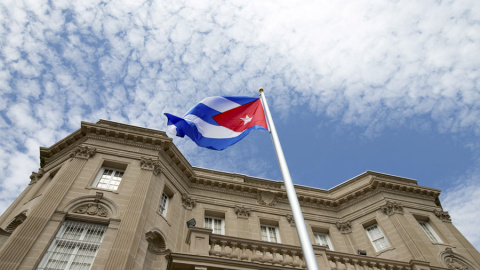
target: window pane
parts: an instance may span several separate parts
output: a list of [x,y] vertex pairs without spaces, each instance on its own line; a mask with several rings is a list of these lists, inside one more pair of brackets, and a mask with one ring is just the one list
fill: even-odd
[[261,230],[262,238],[263,241],[268,241],[267,228],[265,226],[261,226]]
[[107,226],[82,222],[69,221],[65,221],[55,239],[52,243],[48,251],[37,269],[84,269],[88,270],[93,262],[98,249],[105,233]]
[[124,172],[119,170],[109,169],[103,168],[103,172],[98,181],[96,184],[96,187],[112,190],[117,190],[120,183],[122,179]]

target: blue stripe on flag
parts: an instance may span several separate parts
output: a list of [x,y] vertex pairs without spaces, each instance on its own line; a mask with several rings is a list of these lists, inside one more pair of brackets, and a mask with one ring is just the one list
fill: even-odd
[[256,125],[251,128],[246,130],[238,136],[233,138],[223,139],[215,139],[203,137],[201,133],[198,130],[195,124],[182,118],[166,113],[165,114],[168,119],[168,124],[174,124],[177,128],[177,136],[182,137],[187,136],[200,146],[203,147],[214,150],[222,150],[238,142],[252,131],[258,129],[265,129],[263,126]]
[[219,126],[219,125],[212,117],[218,114],[220,114],[220,112],[209,107],[201,103],[200,103],[195,106],[188,112],[186,113],[184,117],[190,114],[195,115],[202,119],[210,124],[214,125]]
[[239,104],[242,105],[244,105],[253,101],[257,100],[258,98],[253,97],[241,96],[223,96],[224,98]]

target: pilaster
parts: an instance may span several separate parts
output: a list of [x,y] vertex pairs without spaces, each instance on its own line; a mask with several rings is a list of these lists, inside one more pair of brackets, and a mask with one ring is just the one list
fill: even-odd
[[160,172],[160,164],[158,160],[154,160],[142,157],[140,163],[141,171],[140,176],[136,180],[136,184],[134,190],[130,199],[119,227],[117,235],[113,244],[113,247],[105,265],[105,269],[119,270],[120,269],[133,269],[136,253],[141,237],[136,235],[138,231],[140,234],[145,222],[145,216],[144,214],[146,202],[151,201],[148,196],[153,177],[153,175],[158,175]]
[[403,207],[400,203],[390,201],[387,201],[387,203],[379,209],[385,214],[388,215],[390,219],[394,225],[409,251],[412,255],[414,261],[425,261],[425,258],[422,253],[413,240],[406,229],[403,224],[408,224],[404,216]]
[[350,221],[345,221],[347,222],[337,222],[336,224],[337,228],[341,233],[341,234],[345,236],[347,240],[347,246],[348,252],[352,253],[356,253],[357,245],[353,237],[352,236],[352,226]]
[[28,216],[21,226],[14,231],[9,239],[5,244],[0,252],[0,269],[16,269],[20,264],[44,228],[50,218],[67,192],[88,159],[95,154],[95,149],[88,148],[87,146],[78,146],[71,154],[72,158],[64,171],[56,176],[52,181],[52,187],[46,193],[35,208],[31,209]]

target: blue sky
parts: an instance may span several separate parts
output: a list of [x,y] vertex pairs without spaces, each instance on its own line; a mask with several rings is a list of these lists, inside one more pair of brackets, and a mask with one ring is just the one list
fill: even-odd
[[[449,211],[455,224],[478,249],[480,245],[479,225],[480,203],[480,2],[473,0],[439,1],[378,1],[370,0],[348,1],[176,1],[75,1],[7,0],[0,3],[0,184],[0,212],[28,185],[31,171],[38,171],[40,146],[49,146],[79,128],[81,120],[92,122],[105,119],[162,130],[166,128],[165,112],[181,115],[203,98],[215,95],[258,95],[258,88],[264,87],[294,181],[298,184],[328,189],[367,170],[371,170],[416,179],[420,185],[441,189],[443,210]],[[238,144],[222,152],[200,149],[187,139],[173,139],[192,165],[278,180],[281,176],[268,132],[256,131]]]

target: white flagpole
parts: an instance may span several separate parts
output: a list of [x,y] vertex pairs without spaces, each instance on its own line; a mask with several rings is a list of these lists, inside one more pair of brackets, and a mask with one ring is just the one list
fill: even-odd
[[311,242],[309,237],[304,219],[300,206],[288,168],[283,152],[268,106],[265,96],[263,92],[263,88],[259,89],[261,99],[264,106],[270,131],[280,167],[289,201],[292,211],[297,230],[305,260],[308,270],[319,270]]

